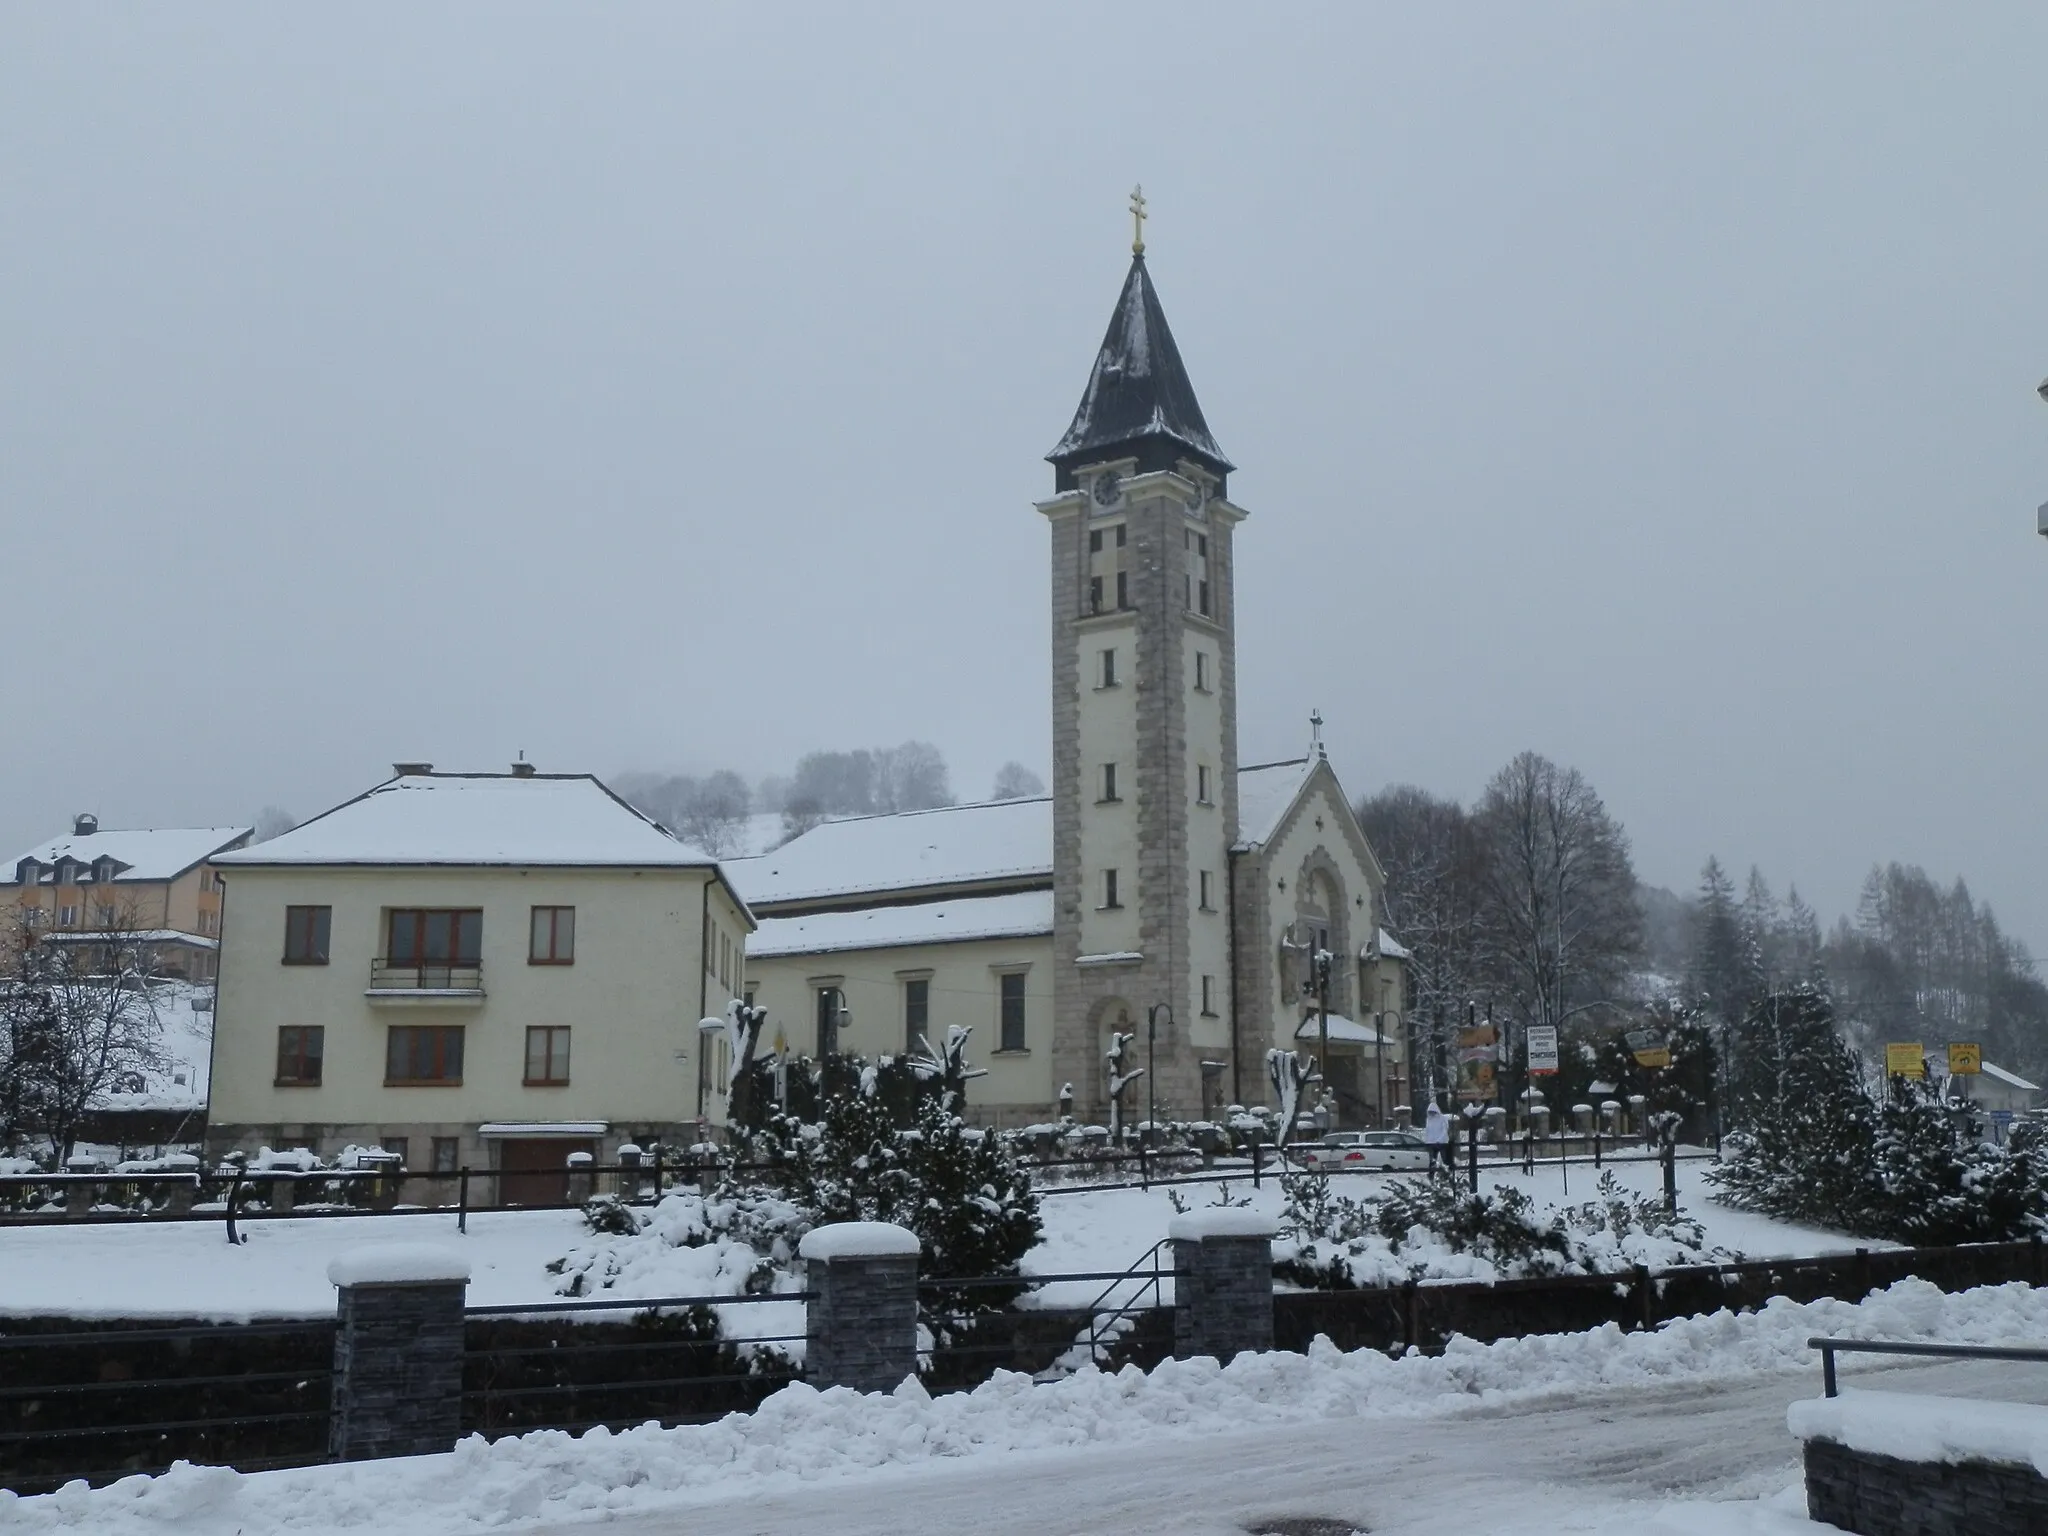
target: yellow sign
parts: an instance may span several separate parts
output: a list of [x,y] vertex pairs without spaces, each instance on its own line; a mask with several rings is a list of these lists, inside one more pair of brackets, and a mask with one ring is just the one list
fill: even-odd
[[1668,1068],[1671,1064],[1671,1053],[1668,1047],[1660,1047],[1632,1052],[1638,1066],[1651,1069]]
[[1917,1043],[1888,1043],[1885,1049],[1885,1068],[1887,1076],[1896,1076],[1917,1079],[1924,1077],[1925,1073],[1924,1053],[1921,1045]]
[[1950,1075],[1977,1075],[1981,1073],[1981,1047],[1977,1044],[1951,1044],[1947,1047]]

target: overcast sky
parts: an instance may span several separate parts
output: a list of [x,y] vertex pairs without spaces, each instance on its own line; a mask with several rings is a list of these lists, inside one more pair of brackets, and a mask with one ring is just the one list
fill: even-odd
[[971,796],[1012,756],[1044,769],[1049,747],[1043,455],[1068,423],[1126,267],[1132,182],[1149,196],[1148,261],[1210,422],[1237,473],[1243,758],[1299,752],[1314,704],[1353,794],[1405,780],[1465,798],[1525,746],[1584,769],[1631,832],[1644,879],[1690,890],[1709,851],[1841,912],[1874,859],[1959,875],[2048,954],[2048,819],[2043,819],[2048,559],[2032,510],[2048,493],[2048,197],[2048,10],[2039,5],[1479,6],[78,6],[0,7],[0,570],[9,641],[0,677],[0,855],[95,810],[109,826],[238,821],[275,802],[303,817],[374,782],[399,757],[491,769],[523,749],[546,769],[785,770],[803,750],[931,738]]

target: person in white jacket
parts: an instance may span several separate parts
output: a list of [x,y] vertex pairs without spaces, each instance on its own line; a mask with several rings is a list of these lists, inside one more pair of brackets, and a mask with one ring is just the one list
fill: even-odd
[[1433,1175],[1440,1166],[1447,1169],[1452,1167],[1450,1140],[1450,1120],[1438,1103],[1432,1100],[1427,1107],[1423,1130],[1423,1137],[1428,1154],[1430,1171]]

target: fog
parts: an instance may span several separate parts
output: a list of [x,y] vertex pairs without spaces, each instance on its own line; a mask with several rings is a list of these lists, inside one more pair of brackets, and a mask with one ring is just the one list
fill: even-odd
[[1128,189],[1145,184],[1148,261],[1211,426],[1238,470],[1241,741],[1247,762],[1302,750],[1314,705],[1352,793],[1403,780],[1466,797],[1524,746],[1581,767],[1629,829],[1643,879],[1689,890],[1707,853],[1791,880],[1832,919],[1875,859],[1961,874],[2036,949],[2048,949],[2048,831],[2037,811],[2048,559],[2032,510],[2048,493],[2047,326],[2042,7],[1204,6],[26,7],[0,10],[0,568],[12,642],[0,682],[0,857],[96,811],[107,826],[247,821],[270,802],[310,816],[410,757],[452,767],[785,772],[805,749],[933,740],[971,796],[1011,757],[1044,771],[1049,745],[1043,457],[1071,416],[1129,256]]

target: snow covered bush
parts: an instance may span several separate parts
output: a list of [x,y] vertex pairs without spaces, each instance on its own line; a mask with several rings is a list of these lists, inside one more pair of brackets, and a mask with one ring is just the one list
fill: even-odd
[[1040,1236],[1038,1201],[1026,1172],[1002,1138],[970,1126],[929,1097],[919,1104],[914,1125],[901,1128],[885,1100],[865,1089],[829,1098],[814,1123],[786,1117],[769,1127],[761,1148],[776,1165],[783,1194],[817,1225],[853,1220],[895,1222],[916,1231],[922,1246],[921,1271],[928,1276],[1009,1276]]
[[584,1214],[593,1238],[545,1266],[558,1277],[557,1294],[585,1297],[602,1291],[638,1296],[758,1294],[800,1289],[794,1270],[795,1246],[813,1223],[808,1213],[786,1200],[753,1191],[715,1199],[683,1190],[666,1195],[651,1210],[635,1209],[613,1199],[592,1200]]
[[1274,1267],[1280,1277],[1311,1288],[1342,1289],[1448,1278],[1494,1279],[1625,1272],[1639,1264],[1656,1267],[1727,1260],[1732,1254],[1709,1245],[1698,1221],[1666,1212],[1660,1201],[1633,1193],[1603,1173],[1596,1201],[1550,1211],[1540,1210],[1525,1193],[1506,1185],[1475,1195],[1445,1180],[1394,1180],[1379,1192],[1356,1199],[1333,1193],[1328,1179],[1312,1174],[1288,1174],[1280,1234],[1292,1248]]

